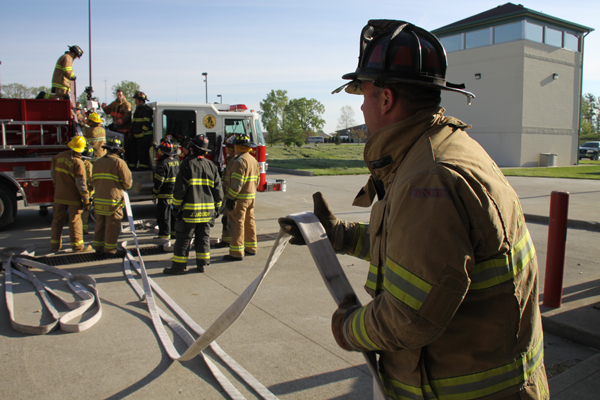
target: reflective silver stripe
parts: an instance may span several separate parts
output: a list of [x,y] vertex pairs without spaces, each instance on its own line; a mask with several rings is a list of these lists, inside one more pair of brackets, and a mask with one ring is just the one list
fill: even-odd
[[386,264],[384,280],[384,287],[391,295],[412,308],[418,311],[425,300],[432,287],[432,285],[407,269],[396,263],[388,257],[386,260]]
[[485,289],[513,279],[535,256],[535,249],[528,230],[524,235],[508,254],[503,258],[487,260],[476,265],[473,272],[470,277],[471,281],[470,289],[476,290],[481,289]]

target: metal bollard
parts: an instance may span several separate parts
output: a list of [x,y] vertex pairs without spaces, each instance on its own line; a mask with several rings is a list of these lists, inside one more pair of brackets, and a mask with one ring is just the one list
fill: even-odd
[[562,303],[563,282],[566,250],[567,231],[569,192],[553,191],[551,194],[546,263],[543,303],[544,306],[552,308],[559,308]]

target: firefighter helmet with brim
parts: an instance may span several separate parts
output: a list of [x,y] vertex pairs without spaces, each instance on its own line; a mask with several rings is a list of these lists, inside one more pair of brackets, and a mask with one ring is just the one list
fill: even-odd
[[194,149],[206,152],[211,152],[208,148],[209,142],[207,138],[202,134],[198,134],[190,141],[188,149],[189,148],[194,148]]
[[100,124],[102,123],[102,119],[100,118],[99,114],[94,112],[95,113],[91,113],[88,117],[88,120],[95,123]]
[[161,139],[161,143],[157,146],[159,150],[168,155],[174,155],[177,153],[177,149],[170,140]]
[[111,136],[113,137],[108,137],[106,142],[102,145],[102,149],[103,148],[111,150],[122,150],[122,140],[115,136]]
[[94,150],[91,144],[87,143],[85,148],[83,152],[81,154],[83,159],[90,160],[92,159],[94,154]]
[[236,134],[235,136],[234,143],[235,145],[247,147],[255,147],[250,138],[247,134]]
[[226,138],[223,144],[224,147],[233,148],[234,148],[235,140],[235,135],[230,135],[230,136]]
[[78,59],[79,58],[83,55],[84,51],[78,46],[76,45],[72,45],[74,46],[69,46],[69,51],[74,53]]
[[433,89],[451,91],[463,94],[470,100],[475,97],[472,93],[465,90],[465,84],[454,84],[446,81],[447,62],[445,49],[439,40],[429,32],[408,22],[393,20],[370,20],[366,26],[361,30],[359,57],[358,65],[355,72],[345,74],[341,77],[351,81],[336,89],[331,93],[339,93],[342,89],[351,94],[362,94],[362,81],[370,81],[379,87],[395,83],[423,86]]
[[85,149],[87,142],[85,137],[81,136],[77,135],[79,136],[74,136],[67,144],[69,148],[78,153],[82,153]]
[[148,101],[148,99],[144,92],[138,91],[136,91],[133,97],[135,99],[137,99],[146,102]]

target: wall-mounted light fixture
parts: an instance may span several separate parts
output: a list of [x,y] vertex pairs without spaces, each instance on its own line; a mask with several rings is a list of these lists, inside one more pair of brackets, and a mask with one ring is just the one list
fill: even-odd
[[559,75],[558,73],[554,73],[552,76],[553,80],[555,80],[559,79]]
[[475,78],[476,80],[480,80],[481,78],[481,73],[475,73]]

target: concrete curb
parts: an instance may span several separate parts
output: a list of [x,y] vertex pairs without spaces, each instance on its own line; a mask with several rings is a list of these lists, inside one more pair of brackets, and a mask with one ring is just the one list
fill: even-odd
[[551,316],[543,315],[542,313],[542,321],[543,331],[548,333],[573,342],[596,349],[600,349],[600,333],[594,330],[590,330],[576,326],[571,323],[565,323],[555,319]]
[[[569,219],[567,224],[568,228],[577,229],[584,229],[592,231],[596,231],[600,232],[600,222]],[[544,224],[549,225],[549,217],[547,216],[528,214],[524,214],[526,221],[529,222]]]
[[597,398],[597,393],[591,393],[594,385],[587,383],[582,385],[583,381],[590,380],[596,381],[597,377],[593,377],[600,369],[600,353],[576,365],[564,372],[556,376],[549,380],[549,387],[553,400],[570,399],[574,398],[583,399],[588,399]]
[[314,172],[310,171],[291,169],[282,168],[274,167],[268,167],[268,171],[279,173],[284,173],[292,175],[309,176],[314,176]]

